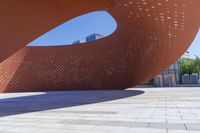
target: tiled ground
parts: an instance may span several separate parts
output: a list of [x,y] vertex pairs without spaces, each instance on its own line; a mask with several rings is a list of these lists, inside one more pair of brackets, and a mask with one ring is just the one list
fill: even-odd
[[132,89],[121,91],[77,91],[59,92],[37,93],[20,93],[0,94],[0,133],[112,133],[187,133],[200,133],[200,88],[132,88]]

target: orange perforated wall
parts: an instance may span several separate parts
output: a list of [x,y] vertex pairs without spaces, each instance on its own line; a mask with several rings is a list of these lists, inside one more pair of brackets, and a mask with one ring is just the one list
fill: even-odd
[[[0,92],[42,91],[69,90],[96,89],[124,89],[141,83],[158,74],[178,59],[186,50],[190,45],[194,38],[199,28],[200,22],[199,8],[200,0],[91,0],[27,0],[2,0],[0,6],[0,62]],[[79,45],[51,46],[45,47],[27,47],[25,45],[49,30],[75,17],[90,12],[99,10],[106,10],[114,17],[117,23],[117,30],[109,36],[93,42],[84,43]]]

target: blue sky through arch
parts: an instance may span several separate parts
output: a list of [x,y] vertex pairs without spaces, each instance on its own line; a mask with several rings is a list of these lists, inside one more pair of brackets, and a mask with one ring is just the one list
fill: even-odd
[[[89,35],[94,33],[98,33],[104,36],[108,36],[109,35],[115,31],[117,27],[117,24],[114,19],[110,14],[105,11],[96,11],[98,12],[93,12],[80,16],[69,21],[59,26],[43,35],[27,45],[30,46],[50,46],[72,44],[73,41],[80,40],[81,42],[85,42],[85,37]],[[188,51],[189,51],[192,58],[194,58],[195,55],[200,56],[200,29],[199,31]]]
[[107,36],[111,34],[116,30],[117,26],[117,24],[113,17],[108,13],[105,11],[96,11],[98,12],[93,12],[86,14],[82,15],[71,20],[57,27],[46,33],[32,42],[27,45],[30,46],[51,46],[60,45],[73,44],[71,43],[77,40],[80,40],[81,42],[85,42],[85,40],[86,36],[96,33],[100,34],[104,36]]
[[190,52],[191,58],[195,58],[195,55],[200,57],[200,28],[194,40],[188,50]]

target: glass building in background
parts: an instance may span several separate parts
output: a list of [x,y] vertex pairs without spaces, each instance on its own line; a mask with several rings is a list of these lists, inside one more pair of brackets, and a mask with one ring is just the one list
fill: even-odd
[[174,64],[169,67],[159,75],[157,75],[154,79],[154,86],[161,87],[170,87],[177,86],[179,84],[180,80],[180,63],[178,59]]
[[73,44],[80,44],[80,40],[78,40],[73,42],[71,43]]
[[[86,38],[86,42],[89,42],[97,40],[101,38],[103,38],[103,36],[99,34],[95,33],[94,34],[88,35]],[[72,44],[80,44],[81,43],[80,40],[75,40],[77,41],[72,42]]]
[[158,75],[153,79],[154,81],[154,86],[161,87],[173,87],[179,85],[181,82],[181,76],[182,78],[181,72],[181,68],[180,64],[181,60],[185,60],[187,61],[191,60],[190,57],[189,53],[187,50],[178,60],[164,71],[159,75]]
[[86,42],[94,41],[103,37],[102,35],[95,33],[93,34],[92,34],[86,37]]

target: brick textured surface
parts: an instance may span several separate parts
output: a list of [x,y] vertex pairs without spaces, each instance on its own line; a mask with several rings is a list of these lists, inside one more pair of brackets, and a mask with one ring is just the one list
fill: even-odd
[[[0,82],[0,92],[31,91],[69,90],[80,89],[124,89],[135,85],[141,83],[158,74],[178,59],[190,45],[198,30],[200,22],[200,16],[196,14],[200,11],[200,0],[138,0],[96,0],[92,1],[88,0],[75,0],[71,1],[61,0],[45,0],[41,1],[37,0],[23,1],[7,1],[2,1],[0,11],[10,13],[8,14],[0,14],[1,19],[0,26],[2,35],[0,38],[1,47]],[[55,46],[41,47],[25,47],[27,43],[56,26],[82,14],[98,10],[106,10],[114,17],[117,23],[117,30],[109,36],[99,40],[78,45]],[[11,22],[13,27],[7,28]],[[4,23],[9,21],[10,23]],[[6,35],[7,39],[4,38]]]

